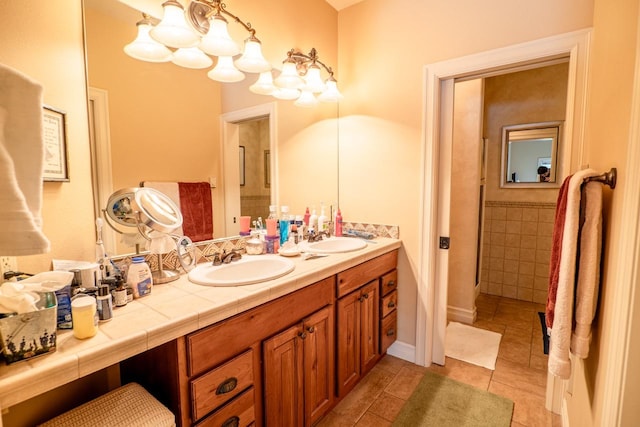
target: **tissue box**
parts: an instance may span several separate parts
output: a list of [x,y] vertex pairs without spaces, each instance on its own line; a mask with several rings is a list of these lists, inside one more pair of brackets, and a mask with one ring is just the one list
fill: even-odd
[[57,306],[54,292],[40,294],[41,298],[37,305],[39,307],[46,307],[36,311],[8,316],[0,319],[0,338],[2,342],[2,350],[5,360],[9,364],[54,352],[56,348]]

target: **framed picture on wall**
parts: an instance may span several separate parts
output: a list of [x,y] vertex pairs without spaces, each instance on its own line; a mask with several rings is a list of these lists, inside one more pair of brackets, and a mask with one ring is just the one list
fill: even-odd
[[45,105],[43,108],[43,137],[45,156],[44,154],[43,175],[44,181],[69,181],[66,124],[66,112]]

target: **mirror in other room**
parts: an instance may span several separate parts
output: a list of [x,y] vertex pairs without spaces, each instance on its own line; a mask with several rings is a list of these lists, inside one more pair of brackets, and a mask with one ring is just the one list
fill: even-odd
[[502,132],[501,188],[542,188],[554,186],[558,186],[557,171],[559,146],[560,148],[562,122],[557,120],[552,122],[534,123],[503,126]]

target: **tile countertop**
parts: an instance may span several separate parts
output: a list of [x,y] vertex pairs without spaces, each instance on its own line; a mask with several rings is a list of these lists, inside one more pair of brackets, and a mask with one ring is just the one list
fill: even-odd
[[57,330],[57,350],[51,354],[12,364],[0,366],[0,408],[4,409],[87,375],[105,368],[140,353],[289,293],[400,247],[401,240],[378,237],[361,250],[305,260],[300,257],[289,257],[296,265],[292,272],[280,278],[256,284],[233,287],[213,287],[197,285],[190,282],[184,273],[177,281],[154,286],[150,295],[136,300],[123,307],[114,308],[113,320],[100,324],[97,336],[84,340],[75,339],[71,330]]

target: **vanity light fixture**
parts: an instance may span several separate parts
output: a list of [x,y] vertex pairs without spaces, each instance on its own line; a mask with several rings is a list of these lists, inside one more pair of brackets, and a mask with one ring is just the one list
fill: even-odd
[[[273,96],[278,99],[295,100],[295,105],[305,107],[317,105],[318,101],[329,102],[337,102],[343,98],[338,89],[332,68],[319,60],[316,49],[312,48],[308,54],[292,49],[288,52],[280,74],[274,81],[271,64],[263,57],[260,41],[250,23],[246,23],[226,9],[226,5],[220,0],[190,0],[186,9],[177,0],[168,0],[163,3],[164,17],[158,22],[143,12],[143,19],[137,23],[138,30],[136,39],[124,47],[125,53],[136,59],[151,62],[172,62],[177,65],[188,68],[201,69],[210,67],[213,63],[211,56],[217,57],[217,64],[206,75],[213,80],[221,82],[237,82],[246,78],[243,72],[259,73],[258,80],[249,88],[253,93]],[[242,52],[235,41],[229,35],[225,16],[242,25],[249,35],[244,44],[244,50],[239,58],[232,59]],[[324,82],[321,76],[323,68],[329,75]]]
[[[287,53],[287,57],[283,62],[283,67],[279,76],[274,79],[271,71],[262,72],[256,83],[249,88],[252,92],[264,95],[271,95],[279,99],[296,100],[295,105],[303,107],[311,107],[317,105],[318,101],[329,102],[339,102],[344,96],[339,92],[332,68],[319,60],[316,48],[312,48],[308,55],[292,49]],[[321,74],[323,68],[330,76],[323,82]]]
[[[198,69],[210,67],[213,63],[209,55],[218,57],[217,65],[207,74],[211,79],[223,82],[236,82],[246,78],[243,72],[258,73],[269,71],[272,67],[262,54],[260,41],[255,37],[255,31],[249,22],[245,23],[237,16],[226,10],[226,5],[220,0],[194,0],[189,2],[186,10],[177,0],[168,0],[163,3],[164,16],[156,26],[150,17],[143,13],[143,19],[137,23],[138,31],[136,39],[124,48],[125,53],[136,59],[152,62],[172,62],[180,66]],[[241,25],[250,33],[244,44],[244,52],[235,62],[232,58],[242,52],[234,40],[229,36],[225,15]]]

